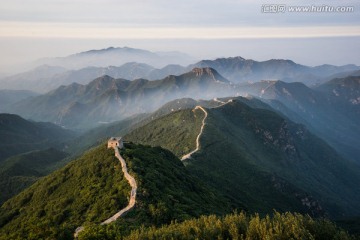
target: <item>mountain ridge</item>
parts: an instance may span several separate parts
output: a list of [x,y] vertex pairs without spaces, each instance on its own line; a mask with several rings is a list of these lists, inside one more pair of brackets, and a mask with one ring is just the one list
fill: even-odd
[[225,77],[235,83],[253,82],[270,79],[285,80],[288,82],[292,82],[299,81],[308,84],[312,84],[322,78],[336,73],[350,70],[359,70],[360,66],[352,65],[336,66],[328,65],[326,69],[322,66],[311,67],[295,63],[291,60],[279,59],[272,59],[264,61],[257,61],[250,59],[245,59],[241,57],[235,57],[231,58],[218,58],[214,60],[203,60],[188,67],[198,66],[205,67],[211,67],[215,69]]
[[[115,79],[107,75],[98,78],[86,85],[75,83],[66,86],[62,86],[57,89],[29,100],[18,102],[9,109],[10,112],[19,113],[29,118],[40,119],[45,119],[56,123],[60,125],[73,126],[79,127],[82,126],[87,127],[86,119],[91,116],[93,118],[90,125],[94,125],[99,121],[103,121],[107,122],[121,119],[135,114],[152,111],[169,101],[179,98],[195,96],[206,98],[222,95],[227,95],[229,91],[233,88],[230,83],[213,69],[209,68],[194,68],[194,70],[178,76],[171,75],[163,79],[151,81],[144,79],[137,79],[132,81],[124,79]],[[34,106],[30,111],[29,105]],[[149,97],[153,101],[146,101]]]
[[[51,90],[62,84],[69,84],[75,81],[79,83],[86,84],[93,79],[106,74],[116,78],[132,79],[141,78],[145,78],[151,80],[162,79],[169,75],[179,75],[190,71],[195,67],[212,67],[229,80],[235,83],[243,83],[269,79],[275,79],[290,82],[300,81],[312,86],[327,81],[327,77],[346,72],[350,73],[360,70],[360,67],[352,64],[337,66],[326,64],[313,67],[298,64],[291,60],[281,59],[273,59],[262,61],[258,61],[246,58],[238,57],[219,58],[211,60],[202,60],[196,63],[180,65],[175,63],[168,63],[163,67],[153,66],[149,62],[135,61],[136,59],[129,58],[124,62],[117,64],[104,64],[107,66],[93,66],[94,64],[83,66],[81,69],[56,72],[50,71],[47,73],[47,77],[41,77],[45,74],[39,70],[38,76],[34,77],[36,70],[2,79],[0,83],[4,88],[19,89],[28,88],[26,89],[42,92]],[[87,54],[95,54],[102,50],[96,50]],[[116,51],[115,48],[106,51]],[[106,62],[106,59],[99,61],[100,62]]]
[[[324,88],[320,91],[321,86],[329,86],[325,84],[312,89],[301,83],[287,83],[280,81],[263,81],[242,86],[243,93],[247,93],[259,98],[268,103],[274,108],[279,110],[293,121],[304,124],[315,133],[324,139],[341,154],[345,157],[359,163],[358,155],[360,151],[359,147],[355,144],[355,140],[360,133],[359,127],[357,123],[360,119],[360,110],[358,105],[352,103],[349,99],[353,99],[356,103],[355,99],[359,96],[357,90],[360,85],[360,83],[353,81],[353,86],[341,86],[343,97],[337,96],[333,93],[333,88]],[[359,77],[348,77],[355,79]]]
[[168,64],[188,64],[193,62],[193,58],[185,54],[181,54],[174,52],[170,52],[158,53],[147,50],[125,47],[108,47],[108,48],[96,50],[90,50],[83,52],[76,53],[65,57],[50,58],[38,60],[38,61],[34,63],[39,65],[45,64],[59,66],[67,68],[76,69],[92,66],[103,67],[112,66],[116,66],[121,65],[128,62],[136,62],[148,64],[157,67],[162,67]]
[[[244,103],[234,100],[220,107],[206,109],[209,115],[206,121],[204,131],[200,139],[201,147],[185,164],[190,171],[214,188],[219,190],[235,204],[239,204],[252,211],[268,212],[275,208],[284,211],[298,211],[322,215],[323,211],[332,216],[338,216],[344,213],[353,214],[356,208],[356,194],[352,191],[360,191],[354,184],[354,179],[360,179],[358,167],[352,163],[340,157],[330,146],[307,130],[304,126],[295,124],[274,112],[264,108],[252,108]],[[180,110],[157,120],[134,131],[125,136],[125,139],[155,146],[159,144],[180,156],[184,153],[189,152],[189,147],[183,144],[173,145],[174,139],[182,139],[180,134],[183,128],[175,128],[164,123],[169,122],[177,122],[172,118],[184,110]],[[185,126],[193,122],[183,117]],[[191,144],[195,143],[196,136],[192,136]],[[268,202],[271,201],[269,208],[265,210]],[[158,129],[164,128],[159,135]],[[346,194],[348,200],[343,199]],[[196,149],[194,145],[190,150]]]

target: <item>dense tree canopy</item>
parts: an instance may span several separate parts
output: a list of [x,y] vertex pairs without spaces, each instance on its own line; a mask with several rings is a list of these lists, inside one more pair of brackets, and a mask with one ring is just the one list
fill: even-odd
[[207,216],[203,216],[197,219],[188,220],[181,223],[173,222],[171,224],[163,226],[159,228],[153,227],[144,228],[144,227],[132,231],[128,234],[126,229],[122,228],[120,222],[118,225],[114,224],[110,226],[97,227],[88,229],[79,236],[79,240],[102,239],[144,240],[161,239],[165,240],[182,239],[187,240],[198,239],[217,240],[234,239],[252,240],[261,239],[275,240],[280,239],[308,239],[317,240],[315,239],[339,240],[356,239],[347,233],[339,228],[334,224],[326,220],[315,220],[307,215],[295,214],[287,212],[282,214],[275,212],[272,217],[268,216],[262,218],[257,214],[249,216],[242,212],[239,214],[236,213],[222,217],[218,217],[214,215]]

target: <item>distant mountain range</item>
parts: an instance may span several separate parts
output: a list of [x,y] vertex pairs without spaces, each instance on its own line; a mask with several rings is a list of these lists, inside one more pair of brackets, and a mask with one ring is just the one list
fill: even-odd
[[22,101],[12,105],[8,110],[9,112],[21,114],[22,116],[36,120],[44,120],[68,127],[85,128],[104,122],[108,122],[123,119],[134,114],[153,111],[170,100],[186,97],[211,98],[218,96],[227,96],[233,92],[234,86],[213,69],[209,68],[194,68],[192,71],[178,76],[171,75],[161,80],[151,81],[143,79],[139,79],[131,81],[123,79],[117,79],[107,76],[100,77],[85,85],[74,83],[67,86],[62,86],[57,89],[46,94]]
[[288,83],[280,81],[266,81],[244,84],[233,84],[219,74],[214,68],[195,68],[187,73],[177,76],[170,75],[160,80],[151,81],[143,79],[138,79],[131,81],[123,79],[115,79],[109,76],[100,77],[85,85],[74,83],[70,85],[61,87],[48,93],[18,102],[8,107],[6,111],[39,121],[48,121],[71,128],[87,128],[104,123],[120,120],[138,113],[151,112],[171,100],[182,98],[209,99],[217,97],[253,95],[267,102],[274,108],[281,112],[294,121],[305,125],[327,141],[344,156],[359,161],[360,151],[359,146],[355,144],[360,132],[358,124],[360,120],[359,87],[359,77],[352,76],[335,79],[321,85],[310,88],[301,83]]
[[169,64],[176,64],[185,65],[195,62],[194,58],[184,53],[172,51],[173,52],[152,52],[147,50],[124,47],[109,47],[109,48],[97,50],[93,50],[77,53],[66,57],[48,58],[39,60],[34,64],[39,65],[43,65],[43,64],[62,67],[69,69],[80,69],[86,67],[98,67],[119,66],[129,62],[135,62],[148,64],[157,67],[163,67]]
[[[132,80],[142,78],[151,80],[162,79],[169,75],[179,75],[190,71],[194,68],[202,68],[209,67],[214,69],[230,81],[234,83],[242,83],[255,82],[263,80],[281,80],[287,82],[302,82],[310,86],[316,85],[327,81],[337,77],[343,77],[351,75],[356,76],[360,75],[360,67],[355,65],[336,66],[330,65],[324,65],[313,67],[306,66],[295,63],[291,60],[275,59],[264,61],[257,61],[240,57],[220,58],[213,60],[203,60],[191,65],[183,64],[183,66],[176,62],[168,60],[168,63],[160,67],[147,61],[142,61],[139,56],[149,54],[149,59],[155,60],[159,57],[152,56],[156,53],[150,53],[144,50],[125,48],[111,48],[102,50],[94,50],[69,56],[65,58],[54,59],[51,61],[40,63],[45,65],[40,66],[30,71],[0,79],[0,87],[4,89],[12,89],[21,90],[25,89],[37,92],[46,92],[54,89],[62,85],[68,85],[74,82],[82,84],[87,84],[93,79],[106,75],[116,78],[120,78]],[[120,61],[109,64],[114,55]],[[73,67],[78,65],[78,61],[82,63],[82,67]],[[64,62],[70,66],[67,66],[61,63]],[[91,59],[87,62],[83,59]]]
[[84,129],[104,123],[121,120],[136,114],[150,112],[155,110],[169,101],[181,98],[210,99],[218,97],[252,95],[263,100],[295,122],[303,124],[324,139],[343,155],[360,163],[360,149],[356,142],[360,132],[358,124],[360,120],[359,87],[359,77],[351,76],[343,78],[338,78],[317,86],[310,88],[301,83],[288,83],[280,81],[266,81],[244,84],[233,84],[223,77],[215,70],[211,68],[195,68],[189,72],[178,76],[171,75],[159,80],[150,81],[143,79],[139,79],[131,81],[123,79],[115,79],[109,76],[100,77],[85,85],[74,83],[57,89],[42,95],[23,100],[9,106],[6,110],[37,121],[49,121],[66,127]]
[[161,69],[157,69],[149,65],[141,63],[130,62],[118,67],[113,66],[105,67],[88,67],[77,70],[68,70],[64,68],[54,67],[46,65],[43,65],[30,71],[19,74],[0,80],[0,86],[4,86],[5,88],[16,89],[29,89],[38,92],[46,92],[57,88],[62,85],[68,85],[72,83],[87,84],[93,79],[107,75],[116,78],[120,78],[132,80],[136,79],[145,78],[152,80],[164,78],[169,75],[178,75],[185,72],[185,68],[178,65],[169,65]]
[[203,67],[212,67],[225,77],[234,83],[255,82],[263,80],[280,80],[288,82],[303,82],[309,85],[314,84],[321,80],[323,78],[330,75],[341,72],[359,70],[360,66],[350,65],[340,66],[324,65],[313,67],[306,66],[298,64],[290,60],[274,59],[259,62],[249,59],[245,59],[241,57],[236,57],[232,58],[221,58],[214,60],[203,60],[192,66]]

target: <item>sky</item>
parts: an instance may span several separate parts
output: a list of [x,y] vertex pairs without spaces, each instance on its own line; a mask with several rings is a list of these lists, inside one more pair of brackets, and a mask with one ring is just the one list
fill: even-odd
[[[314,66],[325,63],[340,65],[352,63],[360,65],[360,5],[360,1],[318,0],[275,0],[184,0],[180,1],[170,0],[78,0],[0,0],[0,73],[8,73],[15,64],[24,63],[45,57],[65,56],[86,50],[125,46],[156,51],[179,51],[187,53],[197,59],[237,56],[259,60],[275,58],[291,59],[302,64]],[[319,12],[292,12],[291,7],[307,7],[316,5]],[[327,12],[325,7],[343,7],[348,12]],[[280,13],[273,9],[280,11],[279,5],[283,7]]]

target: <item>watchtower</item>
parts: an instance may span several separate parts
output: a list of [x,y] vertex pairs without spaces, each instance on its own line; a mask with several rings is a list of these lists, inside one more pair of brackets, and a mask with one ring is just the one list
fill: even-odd
[[123,148],[123,142],[122,137],[111,137],[108,141],[108,148],[113,148],[117,147],[121,149]]

